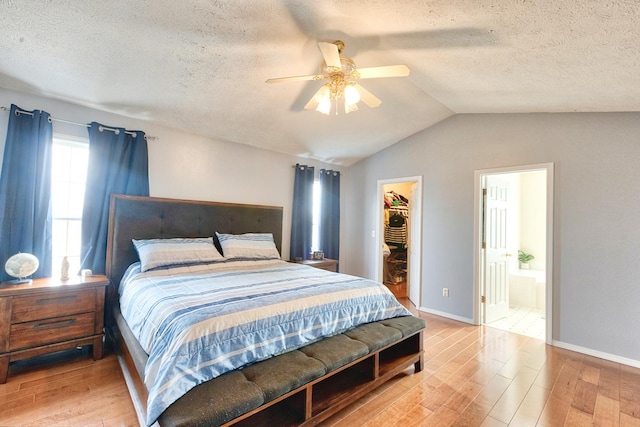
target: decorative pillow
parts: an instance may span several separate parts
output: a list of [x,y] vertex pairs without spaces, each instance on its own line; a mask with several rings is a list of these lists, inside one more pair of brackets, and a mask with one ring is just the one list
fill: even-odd
[[226,259],[240,258],[245,259],[281,259],[274,242],[272,233],[249,233],[237,235],[229,234],[223,234],[216,232],[223,254]]
[[213,237],[207,238],[183,238],[161,239],[137,240],[133,239],[133,243],[138,253],[141,263],[141,271],[146,271],[158,268],[173,266],[190,265],[225,260],[213,244]]

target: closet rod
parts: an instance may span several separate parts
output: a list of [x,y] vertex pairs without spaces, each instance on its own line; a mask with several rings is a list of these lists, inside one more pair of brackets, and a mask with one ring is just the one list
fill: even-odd
[[[89,128],[90,126],[89,124],[76,122],[62,119],[54,118],[50,116],[50,119],[53,121]],[[108,127],[100,125],[100,130],[106,130],[114,132],[118,131],[118,129]],[[15,111],[19,114],[25,114],[33,116],[33,113],[31,112],[18,109]],[[146,140],[155,140],[158,138],[154,136],[145,135]],[[0,110],[5,111],[10,111],[10,109],[4,106],[0,106]],[[134,136],[136,135],[136,132],[129,131],[125,131],[125,133]]]

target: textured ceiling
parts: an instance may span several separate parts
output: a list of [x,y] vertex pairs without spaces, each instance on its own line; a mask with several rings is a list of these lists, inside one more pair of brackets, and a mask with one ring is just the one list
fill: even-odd
[[[437,0],[356,1],[346,0],[300,1],[276,0],[230,1],[118,0],[87,2],[74,0],[38,1],[3,0],[0,4],[0,87],[41,95],[157,123],[193,133],[345,165],[372,154],[455,113],[498,112],[640,111],[640,2],[583,0]],[[321,59],[317,41],[344,40],[344,56],[351,57],[359,67],[406,64],[412,69],[410,77],[366,80],[360,83],[384,102],[374,110],[363,105],[355,113],[325,116],[302,108],[319,87],[319,82],[294,82],[266,85],[267,78],[316,73]]]

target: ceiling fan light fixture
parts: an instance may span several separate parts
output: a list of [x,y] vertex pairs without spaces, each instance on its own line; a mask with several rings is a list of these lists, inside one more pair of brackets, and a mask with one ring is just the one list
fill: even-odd
[[357,104],[360,100],[360,94],[353,84],[347,84],[344,90],[345,103],[346,102],[352,104]]
[[316,101],[318,104],[315,110],[323,114],[329,115],[331,110],[331,91],[327,83],[321,88],[316,95]]
[[323,99],[318,105],[316,109],[319,112],[326,115],[329,115],[331,110],[331,101],[328,97],[327,99]]
[[347,84],[344,90],[344,103],[345,113],[347,114],[354,111],[358,111],[358,105],[357,105],[360,100],[360,94],[356,87],[352,84]]
[[358,106],[357,103],[349,103],[349,102],[345,100],[344,106],[345,110],[346,115],[347,114],[351,112],[356,111],[358,110]]

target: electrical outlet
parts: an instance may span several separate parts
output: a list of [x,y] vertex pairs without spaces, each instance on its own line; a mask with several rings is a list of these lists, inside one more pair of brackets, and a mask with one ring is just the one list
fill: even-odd
[[449,289],[447,288],[443,288],[443,297],[449,297]]

